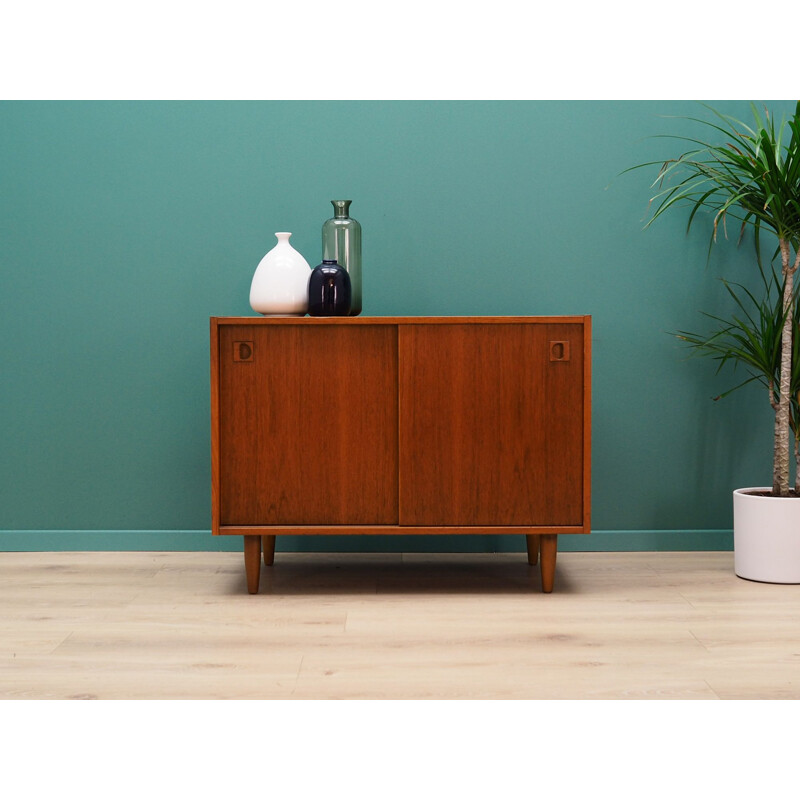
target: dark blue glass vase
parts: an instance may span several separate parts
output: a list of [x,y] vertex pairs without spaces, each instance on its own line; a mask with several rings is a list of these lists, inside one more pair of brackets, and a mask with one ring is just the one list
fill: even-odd
[[309,282],[309,294],[308,315],[313,316],[350,316],[352,297],[350,276],[347,271],[334,260],[325,259],[312,270]]

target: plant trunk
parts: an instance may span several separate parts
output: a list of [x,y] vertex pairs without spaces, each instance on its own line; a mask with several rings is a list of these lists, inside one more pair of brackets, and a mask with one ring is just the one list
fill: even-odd
[[[800,498],[800,413],[798,413],[798,417],[795,421],[795,428],[794,433],[795,439],[794,443],[795,461],[795,493],[798,498]],[[798,409],[800,409],[800,391],[798,391],[797,398],[796,397]]]
[[795,494],[800,498],[800,438],[795,438],[794,446],[795,456]]
[[782,259],[784,283],[783,300],[784,320],[782,330],[778,405],[775,415],[773,476],[773,496],[789,497],[790,431],[790,420],[793,317],[792,312],[793,290],[793,279],[797,266],[797,258],[794,266],[790,264],[790,245],[788,240],[779,238]]

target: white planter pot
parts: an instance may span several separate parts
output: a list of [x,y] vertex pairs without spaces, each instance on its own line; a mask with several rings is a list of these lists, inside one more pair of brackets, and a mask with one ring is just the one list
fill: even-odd
[[754,491],[770,491],[769,488],[745,488],[734,491],[734,555],[736,575],[754,581],[791,584],[800,583],[800,498],[767,497],[749,494]]
[[308,308],[308,285],[311,272],[311,267],[304,257],[289,243],[290,232],[279,232],[274,235],[278,238],[278,244],[261,259],[252,280],[250,294],[250,305],[256,312],[266,315],[305,315]]

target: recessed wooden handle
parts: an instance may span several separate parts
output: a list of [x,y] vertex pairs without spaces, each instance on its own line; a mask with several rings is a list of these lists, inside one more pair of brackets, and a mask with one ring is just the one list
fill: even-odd
[[554,361],[565,362],[570,360],[570,341],[550,341],[550,361]]
[[235,341],[233,344],[233,362],[248,362],[253,361],[253,341]]

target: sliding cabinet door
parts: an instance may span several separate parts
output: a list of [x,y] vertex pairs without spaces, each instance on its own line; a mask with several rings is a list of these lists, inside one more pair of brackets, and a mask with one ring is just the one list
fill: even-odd
[[400,524],[426,526],[583,525],[583,325],[576,323],[478,323],[401,325],[399,330]]
[[397,524],[397,327],[392,325],[274,325],[224,325],[219,328],[219,365],[220,521],[222,525],[324,525]]

